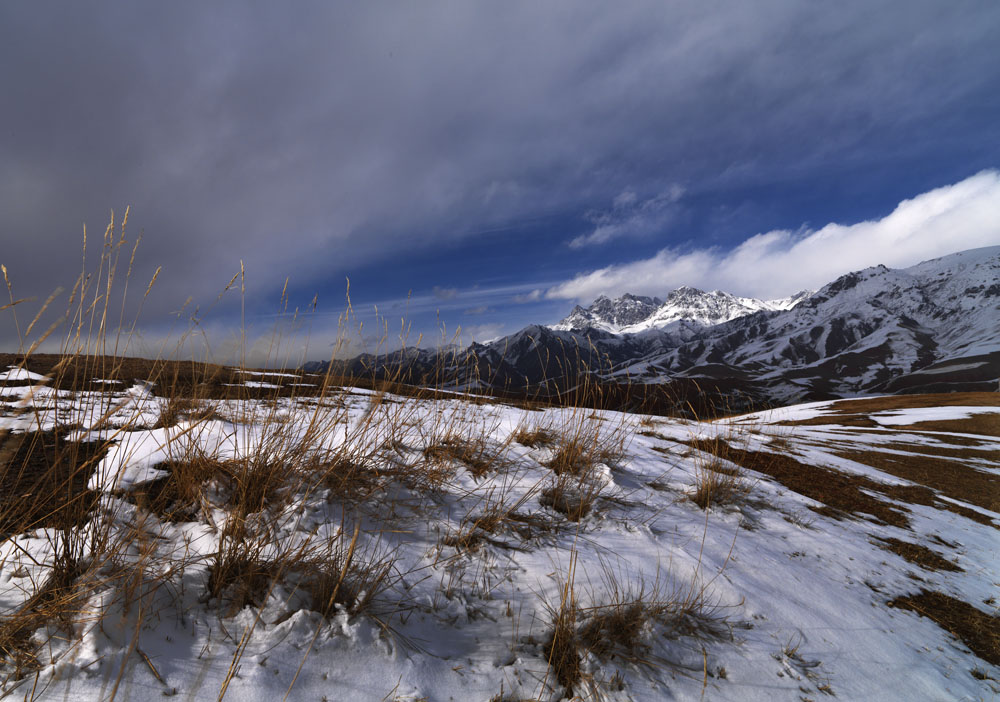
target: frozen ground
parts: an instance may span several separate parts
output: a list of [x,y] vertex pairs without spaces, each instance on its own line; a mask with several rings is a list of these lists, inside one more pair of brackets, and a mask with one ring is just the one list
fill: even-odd
[[[168,401],[138,386],[93,394],[7,388],[0,428],[7,437],[67,425],[70,438],[109,444],[87,484],[101,496],[88,524],[73,528],[86,587],[70,612],[28,633],[34,664],[16,667],[11,649],[3,651],[3,693],[14,699],[192,699],[275,700],[557,700],[566,697],[612,700],[988,700],[1000,694],[1000,668],[934,620],[888,602],[930,591],[973,606],[989,625],[996,624],[1000,581],[998,504],[938,489],[923,505],[894,498],[890,488],[915,484],[868,456],[933,456],[989,486],[997,485],[1000,438],[893,428],[922,421],[1000,412],[997,406],[871,409],[880,429],[843,426],[834,403],[816,403],[712,423],[574,409],[537,410],[461,400],[421,400],[347,388],[316,398],[204,402],[175,423],[159,427]],[[210,596],[207,583],[233,512],[233,476],[210,479],[188,519],[166,519],[140,506],[135,492],[196,455],[243,468],[262,456],[286,470],[264,509],[245,518],[256,559],[275,562],[323,543],[334,562],[391,569],[365,607],[354,606],[372,593],[356,592],[323,617],[302,590],[309,573],[293,566],[269,579],[257,602],[235,607],[232,593]],[[7,535],[1,548],[0,605],[8,624],[45,582],[63,541],[51,526]],[[861,499],[886,502],[896,519],[826,504],[787,487],[800,479],[770,466],[767,456],[793,457],[788,465],[824,466],[815,483],[835,476],[873,481],[856,488]],[[575,602],[580,674],[571,695],[548,662],[554,616]],[[689,497],[711,469],[733,471],[732,457],[750,458],[730,498],[703,510]],[[632,633],[594,630],[616,603],[651,611]],[[583,447],[579,465],[557,475],[559,450],[569,444]],[[573,514],[572,500],[594,501],[585,515]],[[914,545],[919,556],[886,547],[890,542]],[[349,465],[352,473],[339,483],[325,478]],[[955,567],[919,557],[921,546]],[[98,532],[114,545],[96,556]],[[286,382],[280,374],[257,374],[269,382]]]

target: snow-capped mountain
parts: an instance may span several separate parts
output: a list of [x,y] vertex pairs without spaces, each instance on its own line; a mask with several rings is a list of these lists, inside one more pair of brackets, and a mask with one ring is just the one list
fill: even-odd
[[809,290],[784,299],[766,301],[753,298],[739,297],[720,290],[707,292],[688,286],[682,286],[668,294],[664,300],[627,294],[613,300],[601,295],[587,309],[577,305],[568,316],[550,328],[557,331],[582,331],[596,329],[616,334],[634,334],[654,330],[685,331],[690,332],[702,327],[712,326],[764,310],[772,311],[789,309],[810,296]]
[[551,325],[551,329],[562,331],[597,329],[614,333],[618,333],[644,323],[665,304],[658,298],[635,296],[627,293],[613,300],[601,295],[588,307],[575,306],[568,316],[555,325]]
[[974,389],[997,390],[1000,377],[1000,245],[957,253],[898,270],[877,266],[844,275],[812,294],[805,293],[778,301],[762,301],[682,287],[661,299],[626,295],[617,299],[599,298],[588,308],[576,307],[566,319],[552,326],[532,325],[488,344],[475,344],[464,350],[411,352],[353,359],[340,369],[346,373],[381,373],[421,385],[449,378],[454,386],[529,391],[573,387],[582,372],[623,384],[657,384],[686,379],[708,381],[769,403],[848,396],[868,392]]
[[949,359],[974,358],[991,381],[1000,374],[996,364],[1000,359],[1000,247],[990,247],[953,254],[898,271],[880,265],[844,275],[787,311],[757,313],[708,328],[694,338],[663,352],[645,356],[636,363],[623,362],[623,370],[651,379],[667,375],[698,376],[722,366],[747,373],[790,396],[838,395],[875,390],[894,378]]

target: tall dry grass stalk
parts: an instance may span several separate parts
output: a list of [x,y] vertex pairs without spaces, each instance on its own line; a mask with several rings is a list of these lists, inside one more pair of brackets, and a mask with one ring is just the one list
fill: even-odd
[[[27,300],[16,298],[12,276],[3,268],[10,302],[1,309],[12,315],[19,347],[14,378],[31,377],[0,429],[0,536],[13,545],[25,534],[43,534],[48,546],[19,605],[0,613],[0,689],[7,690],[44,665],[42,651],[61,656],[115,608],[135,621],[133,648],[137,648],[141,624],[158,591],[187,568],[206,568],[204,597],[218,602],[222,613],[263,605],[278,585],[302,594],[304,604],[325,616],[341,610],[373,617],[373,604],[391,592],[399,578],[394,554],[374,547],[358,525],[348,543],[343,535],[298,537],[297,511],[285,509],[292,500],[303,504],[321,492],[348,513],[395,514],[397,507],[380,510],[373,503],[390,483],[400,483],[419,495],[443,485],[460,465],[481,477],[504,468],[504,446],[489,444],[474,430],[459,436],[444,429],[472,419],[461,404],[429,426],[417,420],[418,403],[386,400],[385,390],[403,388],[402,377],[373,372],[368,380],[338,378],[330,371],[314,379],[312,388],[251,387],[247,380],[245,299],[248,274],[243,264],[219,295],[239,290],[241,305],[240,365],[234,368],[193,360],[132,359],[138,319],[160,272],[156,270],[136,306],[127,299],[139,241],[127,240],[127,213],[119,224],[113,217],[104,234],[96,261],[89,258],[86,230],[81,270],[63,311],[56,313],[58,294],[48,298],[26,326],[20,312]],[[217,545],[206,560],[196,555],[180,564],[158,551],[156,531],[174,522],[209,521],[217,528]],[[163,438],[159,448],[169,459],[158,466],[164,477],[135,486],[119,484],[132,455],[131,444],[151,430]],[[344,380],[357,380],[374,391],[361,418],[352,418],[339,390]],[[270,356],[282,347],[283,325],[276,324],[264,366],[279,374],[303,363]],[[406,455],[404,440],[416,425],[428,439],[421,460]],[[197,334],[203,318],[195,311],[176,344],[175,353]],[[415,400],[443,400],[434,390],[410,387],[405,392]],[[442,364],[430,386],[452,385]],[[397,605],[379,607],[384,631],[392,631],[384,613],[395,614]],[[50,345],[63,330],[55,355],[37,354],[44,344]],[[43,630],[59,636],[66,645],[53,647]],[[153,531],[137,541],[136,521]],[[281,314],[288,314],[287,282],[281,298]],[[349,297],[342,329],[354,319]],[[0,381],[5,395],[22,381]],[[341,332],[332,355],[344,347],[348,334]],[[388,527],[377,521],[365,528],[376,534]],[[135,378],[141,381],[134,393],[121,393]],[[125,669],[124,661],[110,696],[116,694]],[[115,592],[119,606],[109,608],[107,592]],[[35,558],[22,548],[4,552]],[[26,373],[44,368],[41,379]],[[233,661],[232,672],[239,666],[240,649]],[[135,318],[125,319],[131,304]]]

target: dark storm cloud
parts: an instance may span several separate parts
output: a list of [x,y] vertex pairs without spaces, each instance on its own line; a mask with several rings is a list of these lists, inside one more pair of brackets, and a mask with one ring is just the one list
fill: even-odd
[[[57,285],[70,285],[79,268],[80,224],[102,231],[109,208],[132,204],[132,230],[145,229],[139,278],[161,264],[165,270],[152,309],[173,309],[189,295],[209,301],[245,260],[252,289],[270,291],[291,275],[301,282],[343,279],[353,266],[392,259],[400,254],[557,211],[584,213],[605,207],[624,191],[646,203],[677,187],[687,193],[789,177],[886,142],[889,151],[910,137],[913,124],[952,119],[952,107],[989,95],[997,80],[998,6],[987,2],[765,2],[499,3],[6,3],[0,13],[0,146],[0,256],[23,293],[45,294]],[[551,242],[565,251],[565,235]]]

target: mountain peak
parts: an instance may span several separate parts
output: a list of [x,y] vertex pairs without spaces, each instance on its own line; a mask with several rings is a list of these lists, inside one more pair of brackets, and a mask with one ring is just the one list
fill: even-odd
[[656,311],[664,303],[660,299],[626,293],[612,300],[605,295],[599,295],[589,307],[575,306],[569,315],[556,325],[552,325],[552,329],[565,331],[581,329],[597,329],[614,333],[620,333],[622,329],[640,323]]
[[669,293],[668,297],[675,295],[689,295],[691,294],[700,295],[707,294],[702,290],[692,286],[682,285]]
[[667,294],[666,300],[626,293],[612,300],[605,295],[599,295],[589,307],[575,306],[569,315],[550,328],[563,331],[598,329],[616,334],[645,332],[650,330],[672,328],[684,324],[704,327],[718,324],[759,311],[789,309],[812,293],[804,292],[783,300],[768,301],[738,297],[721,290],[707,292],[689,285],[683,285]]

